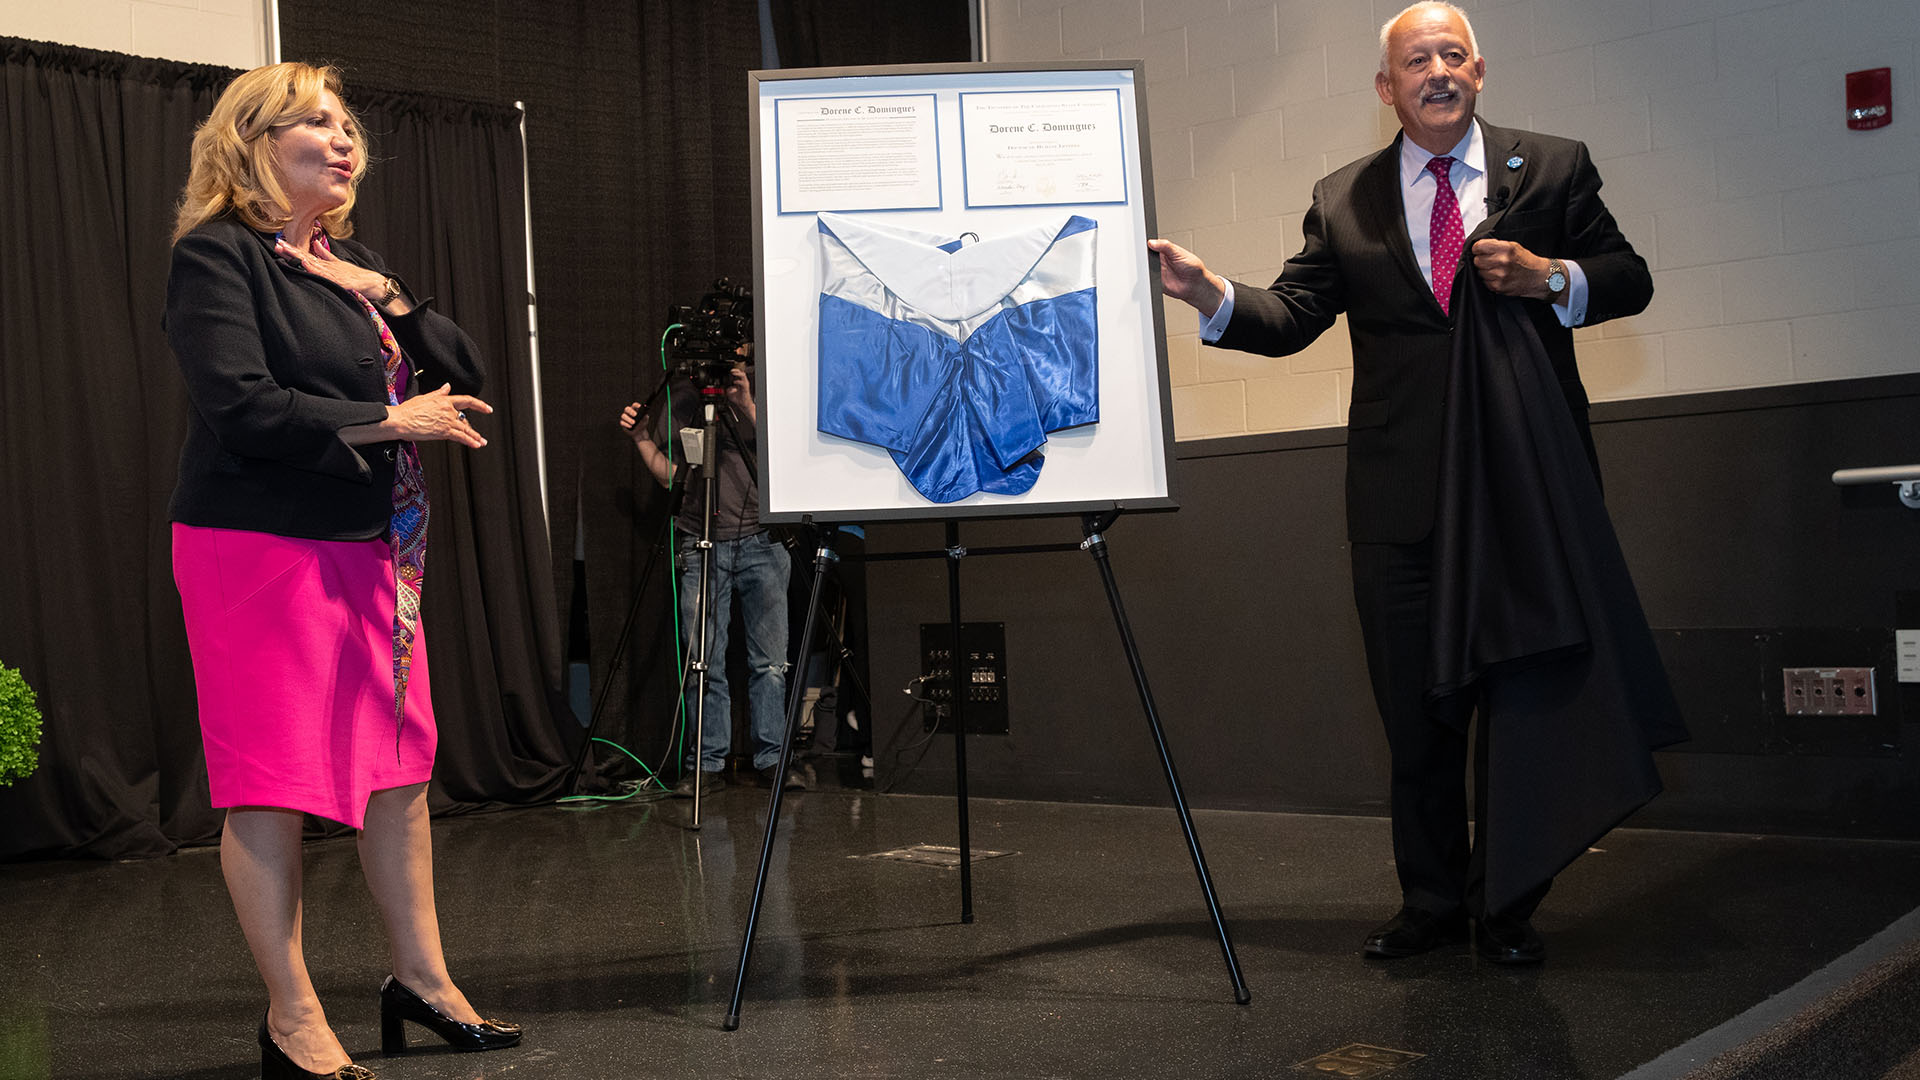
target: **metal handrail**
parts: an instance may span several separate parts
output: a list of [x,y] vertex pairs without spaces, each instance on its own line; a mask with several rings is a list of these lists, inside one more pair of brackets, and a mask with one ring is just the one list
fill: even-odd
[[1903,483],[1910,481],[1920,481],[1920,465],[1903,465],[1842,469],[1836,470],[1832,476],[1832,483],[1843,486],[1883,482]]
[[1901,502],[1908,507],[1920,509],[1920,465],[1902,465],[1839,469],[1832,474],[1832,482],[1837,485],[1848,486],[1889,482],[1896,485]]

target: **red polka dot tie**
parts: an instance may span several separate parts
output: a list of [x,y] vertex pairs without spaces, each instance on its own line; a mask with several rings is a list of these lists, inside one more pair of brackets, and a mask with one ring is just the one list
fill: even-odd
[[1432,287],[1443,311],[1450,313],[1450,294],[1463,246],[1464,236],[1460,209],[1449,179],[1450,166],[1455,161],[1449,155],[1431,158],[1425,167],[1436,179],[1436,190],[1430,220],[1430,262],[1432,274]]

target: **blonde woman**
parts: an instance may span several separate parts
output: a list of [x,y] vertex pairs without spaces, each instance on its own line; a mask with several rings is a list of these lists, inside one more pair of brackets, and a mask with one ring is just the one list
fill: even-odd
[[366,1078],[331,1030],[305,966],[301,937],[302,812],[356,827],[362,868],[390,939],[392,974],[379,990],[384,1051],[405,1050],[407,1021],[422,1024],[460,1049],[485,1050],[517,1044],[519,1027],[479,1017],[446,970],[435,912],[426,792],[436,741],[424,628],[419,621],[428,503],[414,444],[437,439],[476,449],[487,444],[469,419],[493,410],[476,395],[485,372],[475,344],[451,321],[420,304],[375,253],[349,239],[356,187],[368,164],[366,143],[333,69],[286,62],[246,72],[229,85],[196,135],[175,231],[164,325],[194,406],[171,506],[174,565],[192,656],[213,805],[228,808],[221,844],[222,868],[243,931],[269,995],[259,1033],[263,1078]]

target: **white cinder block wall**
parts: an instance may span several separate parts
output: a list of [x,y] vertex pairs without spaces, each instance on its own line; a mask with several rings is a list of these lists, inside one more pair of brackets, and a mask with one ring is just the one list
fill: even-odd
[[[1920,1],[1898,0],[1466,0],[1488,68],[1480,112],[1491,121],[1587,141],[1604,178],[1603,196],[1654,272],[1657,293],[1647,313],[1578,332],[1582,371],[1593,398],[1604,400],[1920,371]],[[1144,58],[1158,228],[1229,276],[1264,286],[1298,246],[1314,179],[1390,140],[1398,124],[1373,91],[1378,29],[1406,0],[986,0],[988,61]],[[1176,430],[1180,440],[1343,425],[1349,398],[1351,358],[1344,324],[1295,357],[1270,359],[1200,347],[1192,311],[1176,302],[1166,314]],[[1852,132],[1843,125],[1844,73],[1883,66],[1893,68],[1894,123],[1877,131]]]
[[267,0],[0,0],[0,34],[135,55],[248,69],[269,62]]

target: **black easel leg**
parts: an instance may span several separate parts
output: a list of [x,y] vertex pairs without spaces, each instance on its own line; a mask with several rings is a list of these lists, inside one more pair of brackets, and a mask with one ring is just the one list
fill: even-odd
[[[743,991],[774,844],[804,694],[790,693],[787,700],[786,727],[772,785],[758,870],[738,961],[735,983],[724,1030],[731,1031],[738,1029]],[[833,558],[832,546],[835,530],[829,526],[824,532],[816,554],[806,622],[801,636],[799,656],[805,657],[810,654],[826,571]]]
[[973,923],[966,746],[965,704],[970,686],[971,666],[967,661],[963,646],[959,578],[959,562],[967,552],[959,545],[958,522],[950,520],[946,524],[949,599],[952,648],[950,660],[951,711],[955,740],[956,790],[958,813],[958,838],[961,891],[961,924]]
[[1118,515],[1116,511],[1103,514],[1083,514],[1084,547],[1092,554],[1099,569],[1134,680],[1159,754],[1163,765],[1185,837],[1234,987],[1236,1002],[1243,1005],[1250,1002],[1250,992],[1240,971],[1198,838],[1164,735],[1148,680],[1111,569],[1103,533]]

